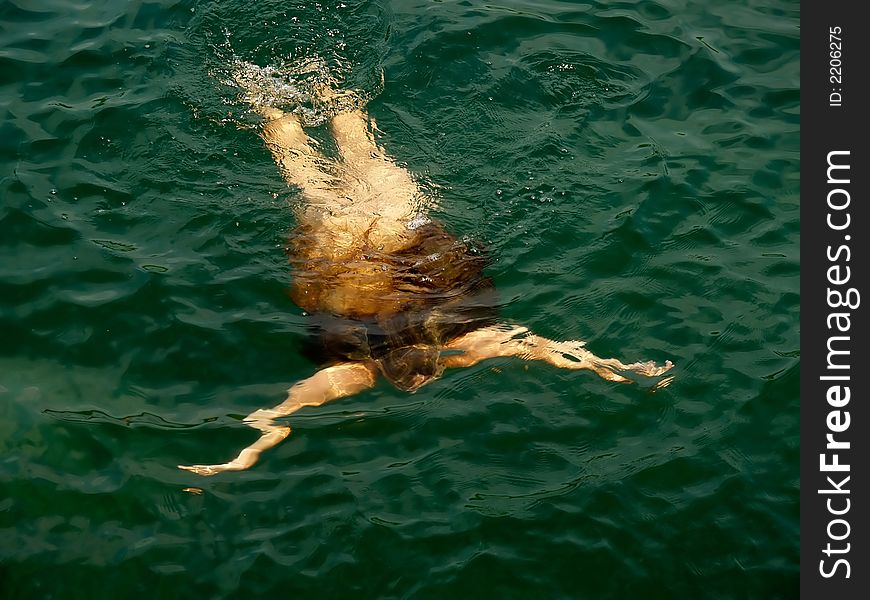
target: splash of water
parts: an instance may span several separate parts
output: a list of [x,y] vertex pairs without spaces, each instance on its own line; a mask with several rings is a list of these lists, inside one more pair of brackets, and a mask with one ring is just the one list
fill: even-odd
[[241,101],[253,108],[275,108],[298,115],[304,125],[310,127],[321,125],[340,112],[362,107],[382,90],[384,78],[373,92],[353,89],[343,89],[342,65],[331,66],[319,56],[298,56],[280,60],[277,64],[257,65],[238,56],[232,49],[229,32],[225,32],[225,42],[214,48],[221,66],[210,74],[225,85],[238,90],[237,96],[231,102]]

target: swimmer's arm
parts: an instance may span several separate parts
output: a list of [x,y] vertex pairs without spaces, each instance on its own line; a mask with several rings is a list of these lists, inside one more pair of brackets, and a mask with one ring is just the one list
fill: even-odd
[[[486,359],[500,357],[517,357],[529,360],[542,360],[559,368],[590,369],[606,380],[627,383],[634,381],[626,375],[637,374],[649,377],[658,377],[672,368],[673,364],[668,360],[662,367],[651,361],[626,364],[614,358],[603,359],[585,349],[585,342],[579,341],[558,342],[532,334],[526,327],[495,326],[474,331],[452,341],[446,347],[448,354],[441,359],[446,367],[468,367]],[[669,376],[659,381],[655,388],[667,386],[671,380]],[[458,354],[449,354],[451,350]]]
[[373,363],[365,362],[339,364],[323,369],[311,377],[299,382],[289,389],[287,400],[271,409],[259,409],[244,419],[245,423],[261,431],[262,435],[255,443],[242,450],[235,459],[227,463],[212,465],[179,465],[179,468],[201,475],[213,475],[220,472],[243,470],[255,464],[263,451],[275,446],[285,439],[291,432],[290,426],[277,424],[273,419],[289,415],[306,406],[318,406],[330,401],[354,395],[374,386],[377,370]]

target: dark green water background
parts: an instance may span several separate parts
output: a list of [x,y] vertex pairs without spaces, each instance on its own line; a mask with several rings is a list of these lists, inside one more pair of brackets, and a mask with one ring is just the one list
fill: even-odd
[[[377,1],[0,0],[0,596],[12,598],[221,597],[412,598],[776,598],[796,595],[798,570],[799,166],[798,4],[779,0],[729,2]],[[178,463],[225,461],[256,437],[242,415],[283,400],[284,389],[315,369],[300,353],[306,319],[286,295],[290,272],[281,246],[293,223],[287,188],[231,89],[219,82],[231,55],[266,65],[297,56],[322,56],[351,86],[377,93],[382,67],[386,85],[369,104],[390,153],[413,170],[440,199],[439,214],[452,231],[482,239],[496,259],[490,271],[502,295],[504,318],[552,338],[586,340],[597,355],[676,362],[674,385],[655,394],[542,365],[502,359],[454,373],[410,396],[383,384],[371,392],[294,416],[294,434],[250,471],[203,479],[175,469]]]

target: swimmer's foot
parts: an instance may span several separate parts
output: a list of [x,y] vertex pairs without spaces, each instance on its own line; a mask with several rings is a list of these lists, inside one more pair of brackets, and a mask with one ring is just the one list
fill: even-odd
[[363,108],[367,100],[359,91],[339,89],[339,82],[321,59],[309,59],[280,67],[262,67],[246,61],[239,60],[233,65],[230,84],[240,88],[240,98],[251,107],[252,111],[270,121],[278,119],[288,113],[295,114],[305,126],[317,126],[337,114]]
[[284,112],[280,107],[298,106],[309,100],[309,96],[299,83],[291,74],[270,66],[262,67],[246,61],[239,60],[233,65],[230,82],[240,89],[240,99],[250,106],[252,111],[269,120],[273,120],[282,117]]
[[[356,89],[340,89],[341,82],[328,71],[325,66],[321,64],[323,70],[316,78],[312,79],[312,84],[310,89],[311,97],[315,110],[319,109],[325,114],[332,116],[343,113],[364,109],[372,95]],[[379,86],[374,95],[384,89],[384,72],[381,68]]]
[[332,117],[338,114],[363,109],[367,101],[358,90],[337,89],[335,80],[328,80],[315,84],[312,88],[312,106],[315,112]]

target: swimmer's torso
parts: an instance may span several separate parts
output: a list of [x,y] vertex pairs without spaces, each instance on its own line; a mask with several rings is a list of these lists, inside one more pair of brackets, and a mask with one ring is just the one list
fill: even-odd
[[311,314],[319,344],[321,362],[378,358],[396,349],[419,345],[437,347],[459,335],[489,323],[494,319],[495,304],[491,281],[481,274],[487,260],[478,247],[467,241],[458,240],[444,230],[440,224],[429,221],[415,228],[403,227],[400,244],[374,246],[366,236],[354,236],[354,242],[346,245],[323,245],[334,232],[314,229],[310,224],[300,226],[290,240],[290,260],[295,267],[291,295],[296,304]]
[[349,318],[383,317],[411,308],[437,304],[469,290],[480,277],[485,260],[478,247],[449,235],[438,223],[426,221],[413,228],[404,223],[396,223],[392,228],[382,220],[373,219],[372,223],[349,222],[317,223],[308,222],[300,225],[291,237],[289,248],[290,260],[294,267],[294,278],[291,294],[297,305],[310,313],[325,312]]
[[329,124],[340,155],[336,161],[320,154],[294,117],[270,115],[263,134],[287,180],[300,187],[302,202],[296,208],[298,227],[290,239],[289,250],[293,271],[291,295],[298,306],[310,314],[318,362],[326,364],[360,360],[376,362],[385,376],[402,389],[411,390],[440,373],[439,353],[446,343],[467,332],[493,323],[495,307],[490,280],[481,274],[485,260],[476,247],[445,232],[441,226],[424,218],[433,205],[433,198],[422,191],[410,173],[387,156],[374,137],[374,125],[362,111],[354,110],[334,115]]

